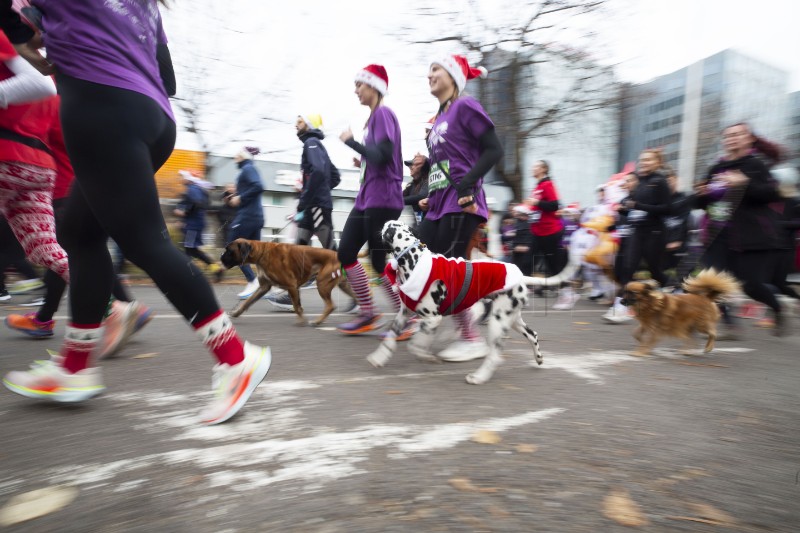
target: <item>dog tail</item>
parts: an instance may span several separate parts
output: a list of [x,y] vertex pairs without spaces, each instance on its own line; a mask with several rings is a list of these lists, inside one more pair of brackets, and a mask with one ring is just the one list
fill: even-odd
[[523,277],[523,283],[530,288],[536,288],[559,287],[564,283],[573,279],[579,268],[580,264],[577,262],[570,261],[563,270],[556,275],[547,278],[533,277],[527,276]]
[[712,268],[703,270],[693,277],[687,278],[683,284],[683,289],[688,293],[704,296],[715,302],[724,299],[733,294],[741,290],[739,283],[734,276],[724,271],[717,271]]

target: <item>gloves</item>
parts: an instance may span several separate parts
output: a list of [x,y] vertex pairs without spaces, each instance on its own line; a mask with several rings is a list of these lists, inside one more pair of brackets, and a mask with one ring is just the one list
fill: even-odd
[[294,216],[294,222],[299,222],[303,220],[304,216],[304,212],[302,211],[297,213]]

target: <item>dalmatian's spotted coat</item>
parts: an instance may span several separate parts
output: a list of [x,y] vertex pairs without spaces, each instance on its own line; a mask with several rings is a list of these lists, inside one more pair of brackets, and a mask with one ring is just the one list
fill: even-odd
[[[526,325],[522,317],[522,309],[526,306],[528,295],[527,285],[547,287],[561,282],[560,276],[544,279],[524,277],[523,281],[507,289],[483,296],[490,301],[491,311],[488,329],[488,341],[489,353],[479,368],[465,377],[469,384],[483,384],[489,380],[503,360],[501,352],[503,339],[512,328],[525,337],[531,345],[534,354],[529,364],[542,364],[543,360],[538,341],[538,334]],[[447,295],[447,289],[441,280],[434,280],[415,308],[420,321],[420,329],[409,341],[408,350],[419,359],[427,362],[442,363],[441,359],[432,353],[430,349],[437,329],[441,323],[443,316],[440,312],[440,308]],[[419,262],[422,254],[427,253],[406,225],[397,221],[387,221],[382,230],[382,237],[397,259],[397,284],[402,285]],[[396,338],[403,330],[409,317],[407,307],[402,305],[390,328],[391,332],[367,359],[374,367],[384,367],[396,350]]]

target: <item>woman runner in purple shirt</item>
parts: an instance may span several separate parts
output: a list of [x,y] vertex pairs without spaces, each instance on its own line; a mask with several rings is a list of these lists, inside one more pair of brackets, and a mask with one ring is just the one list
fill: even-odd
[[[471,68],[464,56],[454,55],[432,62],[428,76],[431,94],[437,98],[440,107],[427,140],[430,155],[429,196],[421,205],[427,206],[427,215],[419,227],[420,237],[432,252],[449,257],[465,257],[467,246],[477,227],[488,219],[488,210],[482,184],[484,175],[502,158],[503,152],[492,121],[477,100],[463,93],[468,79],[487,76],[484,68]],[[468,310],[454,315],[463,337],[440,353],[439,358],[452,361],[463,361],[484,357],[489,350],[480,336]]]
[[388,89],[388,76],[383,66],[372,64],[358,72],[355,79],[356,93],[361,104],[370,107],[370,115],[365,126],[363,144],[355,141],[349,129],[340,135],[340,139],[361,156],[355,159],[361,168],[360,188],[354,207],[348,217],[341,235],[338,251],[338,256],[357,298],[360,310],[357,318],[338,327],[339,331],[346,334],[359,334],[374,330],[380,315],[376,312],[370,293],[368,276],[357,258],[359,251],[366,242],[368,246],[372,266],[381,276],[380,283],[393,305],[395,312],[399,310],[400,302],[389,281],[383,274],[388,250],[382,240],[380,233],[385,222],[399,218],[404,206],[402,191],[403,163],[401,153],[401,140],[399,123],[393,111],[381,103]]
[[[265,376],[271,363],[270,350],[241,341],[202,273],[172,244],[161,212],[154,176],[173,150],[177,130],[167,95],[175,93],[174,76],[157,0],[84,0],[77,2],[34,0],[32,4],[40,10],[48,63],[33,62],[42,71],[54,69],[61,102],[61,119],[66,145],[76,176],[64,217],[62,242],[69,255],[71,317],[60,354],[26,372],[10,372],[3,381],[8,388],[22,395],[64,402],[79,402],[100,394],[105,389],[99,368],[90,366],[90,356],[102,335],[101,323],[111,292],[114,273],[106,243],[109,236],[117,242],[126,257],[145,271],[195,330],[217,361],[212,381],[215,397],[201,417],[205,424],[223,423],[239,410]],[[30,49],[34,47],[33,31],[18,28],[10,37],[14,43]],[[1,19],[7,21],[13,16],[6,2]]]

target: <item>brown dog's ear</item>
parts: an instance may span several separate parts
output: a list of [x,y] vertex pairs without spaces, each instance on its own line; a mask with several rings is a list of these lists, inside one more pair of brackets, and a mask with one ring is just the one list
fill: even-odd
[[248,242],[244,241],[240,241],[238,244],[239,253],[241,258],[241,264],[245,264],[252,250],[252,246]]

